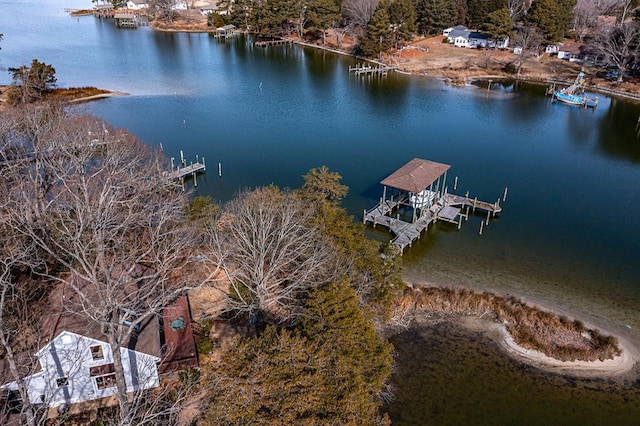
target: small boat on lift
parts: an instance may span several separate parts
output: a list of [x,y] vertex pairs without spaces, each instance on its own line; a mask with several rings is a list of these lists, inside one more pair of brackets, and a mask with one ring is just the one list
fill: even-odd
[[585,82],[585,74],[581,71],[574,82],[571,86],[557,91],[554,86],[549,90],[553,95],[553,99],[566,104],[596,108],[598,101],[598,97],[593,98],[586,96],[584,92]]

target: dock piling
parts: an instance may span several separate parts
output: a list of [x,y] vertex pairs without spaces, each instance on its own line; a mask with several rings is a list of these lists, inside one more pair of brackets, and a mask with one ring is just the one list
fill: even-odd
[[479,235],[482,235],[483,231],[484,221],[481,221],[480,229],[479,231]]
[[508,191],[508,187],[505,187],[502,199],[503,202],[506,202],[507,193]]
[[219,177],[222,177],[222,171],[221,164],[219,161],[218,166],[218,173]]
[[457,189],[458,178],[459,177],[455,176],[453,189],[454,191],[454,193]]

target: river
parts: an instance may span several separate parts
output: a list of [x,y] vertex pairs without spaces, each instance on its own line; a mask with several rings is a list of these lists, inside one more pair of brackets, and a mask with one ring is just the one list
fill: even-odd
[[[181,149],[189,160],[205,156],[209,172],[198,180],[197,192],[224,203],[239,189],[273,183],[283,187],[299,187],[307,170],[323,164],[340,173],[351,190],[344,204],[358,221],[364,209],[373,206],[381,194],[380,180],[416,156],[451,165],[449,187],[458,176],[458,193],[493,202],[509,187],[504,210],[479,236],[481,216],[472,216],[460,231],[450,225],[437,225],[403,255],[406,279],[411,282],[459,285],[517,295],[537,304],[571,314],[640,345],[640,194],[640,140],[637,127],[640,105],[602,96],[595,111],[551,103],[540,86],[492,83],[491,87],[450,87],[435,79],[395,74],[382,78],[363,78],[348,74],[353,58],[295,46],[259,48],[242,38],[222,42],[206,34],[155,33],[145,26],[134,30],[116,29],[112,22],[91,17],[71,18],[62,7],[91,7],[87,0],[71,0],[65,5],[49,1],[3,1],[0,30],[4,35],[0,52],[0,67],[5,68],[31,62],[34,58],[54,65],[60,86],[97,86],[131,94],[83,105],[84,109],[134,133],[149,145],[162,146],[168,156],[178,158]],[[510,371],[505,359],[487,364],[478,359],[464,370],[442,362],[440,375],[462,371],[461,376],[448,382],[448,389],[461,397],[485,378],[471,379],[479,366],[494,376]],[[435,417],[431,408],[421,409],[410,401],[417,413],[413,418],[433,416],[445,423],[458,423],[457,417]],[[560,408],[565,397],[561,387],[541,390]],[[546,375],[514,367],[514,374],[526,383]],[[526,398],[516,393],[509,405],[526,404]],[[374,238],[389,239],[390,235],[378,230],[370,232]],[[450,341],[452,351],[465,350],[455,338]],[[426,389],[433,385],[425,374],[419,386]],[[395,342],[409,354],[410,348],[401,337]],[[9,84],[10,75],[0,72],[0,84]],[[482,398],[463,408],[472,413]],[[437,341],[424,337],[425,351]],[[474,338],[474,348],[491,346]],[[610,405],[604,391],[595,396]],[[217,163],[221,163],[222,177],[217,176]],[[630,399],[639,404],[637,392]],[[391,417],[402,425],[397,414]]]

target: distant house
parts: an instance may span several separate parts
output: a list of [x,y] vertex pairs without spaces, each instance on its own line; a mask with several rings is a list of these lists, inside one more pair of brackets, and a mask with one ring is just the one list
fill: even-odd
[[585,56],[583,50],[584,48],[582,44],[573,43],[571,44],[566,44],[558,48],[558,58],[567,60],[570,62],[580,63],[584,62]]
[[451,27],[450,27],[444,30],[443,31],[442,35],[446,37],[450,37],[450,33],[453,31],[468,31],[467,27],[466,27],[462,25],[457,25],[459,26]]
[[128,9],[136,10],[140,10],[149,8],[149,3],[148,5],[147,0],[129,0],[125,3]]
[[513,49],[513,53],[517,55],[518,55],[522,54],[523,48],[520,46],[515,46]]
[[[112,349],[110,345],[106,342],[67,331],[64,331],[34,354],[38,359],[40,371],[24,378],[30,402],[37,406],[58,407],[64,404],[71,404],[94,400],[114,395],[117,391]],[[120,352],[123,363],[127,392],[154,388],[159,386],[158,367],[159,357],[154,356],[121,347]],[[17,384],[13,382],[0,387],[12,391],[17,390]]]
[[448,36],[449,43],[457,47],[469,47],[469,37],[470,31],[466,27],[462,26],[457,26],[443,31],[448,33],[447,38]]
[[171,8],[173,10],[187,10],[187,3],[183,1],[179,1],[175,3],[174,4]]
[[550,44],[545,46],[545,53],[548,54],[554,54],[558,53],[559,48],[563,45],[561,43],[557,44],[559,43],[555,44]]
[[210,13],[216,13],[220,15],[226,15],[228,14],[228,10],[220,7],[217,1],[209,4],[210,5],[200,7],[200,13],[204,16],[206,16]]
[[201,15],[205,16],[205,17],[213,13],[218,13],[217,8],[217,6],[204,6],[206,7],[201,7],[200,10]]
[[447,36],[450,44],[452,44],[457,47],[482,48],[490,47],[494,48],[504,49],[508,48],[509,41],[508,37],[497,41],[491,40],[489,35],[484,33],[469,30],[463,26],[455,26],[457,27],[448,28],[443,31],[443,35]]

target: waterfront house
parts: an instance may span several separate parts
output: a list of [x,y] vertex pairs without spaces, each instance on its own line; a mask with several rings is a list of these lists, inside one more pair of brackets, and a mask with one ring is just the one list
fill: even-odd
[[[35,353],[40,371],[24,378],[30,402],[36,406],[57,407],[109,397],[117,393],[112,347],[106,342],[68,331],[64,331]],[[127,392],[154,388],[159,386],[158,367],[159,357],[121,347],[120,352],[123,362]],[[17,382],[11,382],[0,387],[10,391],[17,391]]]
[[136,10],[140,10],[149,8],[149,4],[148,4],[147,0],[128,0],[126,3],[127,9]]
[[574,43],[569,43],[571,44],[566,44],[558,48],[558,58],[567,60],[570,62],[580,63],[584,62],[585,56],[584,52],[584,48],[582,44]]
[[442,35],[446,37],[449,37],[452,31],[468,31],[467,27],[466,27],[462,25],[458,25],[454,27],[450,27],[444,30],[443,31]]
[[[78,301],[78,296],[65,290],[64,285],[58,285],[48,296],[49,311],[40,328],[39,342],[43,342],[33,359],[36,363],[32,374],[24,378],[28,391],[29,400],[36,405],[44,407],[67,407],[72,404],[100,399],[116,394],[112,347],[107,343],[99,325],[74,309]],[[184,295],[169,303],[159,314],[137,319],[139,313],[128,309],[121,309],[128,314],[124,317],[123,325],[134,329],[131,335],[120,350],[124,368],[125,379],[128,392],[153,388],[158,386],[160,374],[178,371],[186,368],[198,366],[197,350],[193,333],[191,312],[188,297]],[[6,384],[0,387],[10,402],[18,398],[16,382],[7,383],[15,378],[7,376],[7,365],[0,360],[0,368]],[[31,358],[31,354],[20,354],[20,357]]]
[[456,26],[448,31],[448,36],[449,43],[454,45],[456,47],[468,47],[470,46],[469,42],[469,38],[470,32],[466,27],[462,26]]
[[465,27],[460,25],[455,27],[444,29],[443,35],[447,36],[450,44],[452,44],[457,47],[480,48],[495,48],[504,49],[508,48],[509,43],[509,39],[508,37],[497,40],[498,41],[490,40],[490,35],[483,33],[469,30]]

